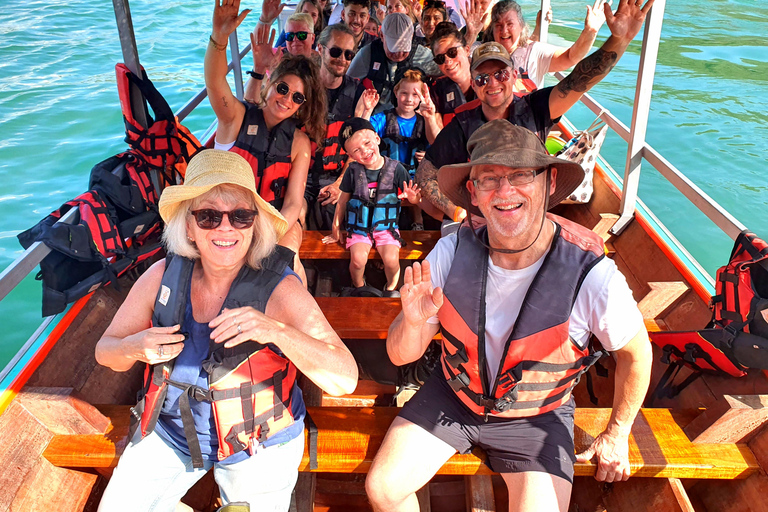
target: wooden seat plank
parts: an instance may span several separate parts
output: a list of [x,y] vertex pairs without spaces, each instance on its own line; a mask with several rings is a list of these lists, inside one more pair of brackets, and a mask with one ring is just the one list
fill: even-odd
[[[749,448],[743,444],[726,443],[708,444],[691,442],[682,429],[698,411],[682,413],[664,409],[642,409],[638,415],[630,439],[630,465],[632,475],[642,477],[716,479],[742,479],[759,471],[759,465]],[[360,408],[356,407],[308,407],[309,412],[318,428],[318,472],[351,473],[363,473],[367,472],[389,426],[400,409],[391,407]],[[114,467],[126,444],[128,407],[120,409],[114,408],[102,411],[114,415],[113,428],[105,435],[55,435],[43,454],[49,462],[60,467]],[[604,428],[610,417],[611,409],[577,408],[575,415],[575,444],[577,452],[583,450]],[[493,473],[477,456],[456,454],[441,469],[437,474],[472,475],[488,475]],[[596,468],[594,463],[575,463],[576,476],[594,475]],[[307,447],[300,466],[300,471],[309,471],[309,455]]]
[[[340,259],[349,259],[349,251],[337,243],[331,244],[323,244],[321,239],[331,233],[326,231],[305,231],[300,250],[300,259],[305,260]],[[402,239],[408,243],[400,249],[400,260],[421,260],[431,251],[441,236],[439,231],[402,231],[400,234]],[[381,259],[377,251],[371,250],[369,254],[369,259]]]

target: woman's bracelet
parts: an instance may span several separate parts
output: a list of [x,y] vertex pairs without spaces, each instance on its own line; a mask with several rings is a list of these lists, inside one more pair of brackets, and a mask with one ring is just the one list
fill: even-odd
[[210,34],[209,38],[209,42],[214,46],[215,50],[220,51],[225,51],[228,45],[224,44],[220,44],[215,41]]

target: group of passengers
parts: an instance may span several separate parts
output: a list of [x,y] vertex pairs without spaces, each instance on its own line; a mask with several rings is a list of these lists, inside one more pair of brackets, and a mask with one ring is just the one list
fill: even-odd
[[[649,383],[650,347],[642,319],[623,276],[604,254],[601,240],[586,229],[548,212],[582,182],[582,167],[548,155],[543,143],[559,118],[611,70],[640,29],[654,0],[621,0],[615,12],[601,1],[588,9],[583,32],[569,49],[533,41],[515,0],[471,0],[457,12],[436,1],[388,0],[382,13],[367,0],[344,0],[339,23],[324,0],[301,0],[276,42],[271,25],[284,7],[276,0],[265,0],[251,38],[254,62],[242,102],[233,95],[227,77],[226,42],[250,11],[240,11],[240,0],[216,0],[204,67],[208,97],[219,122],[214,145],[191,160],[183,184],[165,188],[159,206],[168,257],[142,274],[96,347],[97,361],[117,371],[128,371],[138,360],[147,364],[135,432],[105,492],[99,510],[174,510],[186,490],[212,467],[224,503],[248,502],[253,510],[287,510],[304,450],[305,405],[296,379],[299,372],[332,396],[353,393],[359,377],[356,362],[309,294],[299,252],[307,218],[331,233],[323,242],[346,244],[353,286],[364,286],[364,267],[371,247],[381,254],[387,279],[384,294],[401,298],[403,309],[388,330],[387,353],[398,367],[420,359],[439,329],[443,334],[441,364],[393,422],[367,477],[366,491],[375,510],[419,510],[416,494],[454,453],[484,448],[490,468],[502,474],[510,494],[509,510],[567,510],[573,479],[574,452],[572,387],[602,353],[590,344],[592,333],[616,361],[614,405],[610,423],[578,460],[596,459],[600,481],[628,479],[628,435]],[[423,215],[461,226],[441,238],[426,260],[400,272],[400,204],[405,198],[411,206],[411,228],[423,229]],[[545,73],[575,67],[557,86],[541,88]],[[600,26],[607,21],[611,34],[599,49],[587,56]]]

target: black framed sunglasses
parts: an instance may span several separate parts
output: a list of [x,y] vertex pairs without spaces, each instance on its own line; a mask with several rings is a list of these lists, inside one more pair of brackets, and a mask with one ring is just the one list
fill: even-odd
[[[276,86],[276,90],[278,94],[284,96],[289,94],[290,90],[289,86],[284,82],[279,82]],[[305,101],[305,97],[302,93],[298,92],[294,92],[291,97],[292,101],[297,105],[302,105]]]
[[289,42],[293,42],[294,38],[296,38],[300,41],[305,41],[307,38],[309,33],[306,31],[299,31],[297,32],[286,32],[285,35],[285,40]]
[[442,65],[446,62],[446,57],[456,60],[460,46],[456,46],[448,49],[446,52],[439,54],[435,55],[433,59],[437,65]]
[[207,208],[189,212],[194,216],[199,228],[206,230],[216,229],[221,225],[224,215],[228,217],[230,225],[237,230],[250,228],[253,225],[255,218],[258,214],[258,210],[244,209],[238,209],[230,211],[221,211],[214,209]]
[[332,58],[339,58],[343,54],[346,61],[352,61],[355,56],[355,52],[348,49],[344,50],[336,46],[329,48],[329,53]]
[[502,69],[498,70],[491,74],[485,73],[479,74],[474,77],[474,82],[477,87],[484,87],[489,82],[491,75],[499,82],[505,82],[511,79],[511,74],[509,69]]

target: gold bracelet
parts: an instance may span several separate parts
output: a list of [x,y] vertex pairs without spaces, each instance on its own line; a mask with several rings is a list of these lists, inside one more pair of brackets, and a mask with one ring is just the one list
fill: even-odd
[[220,44],[213,40],[212,35],[210,35],[209,38],[209,42],[214,46],[215,50],[220,51],[225,51],[228,45],[224,44]]

